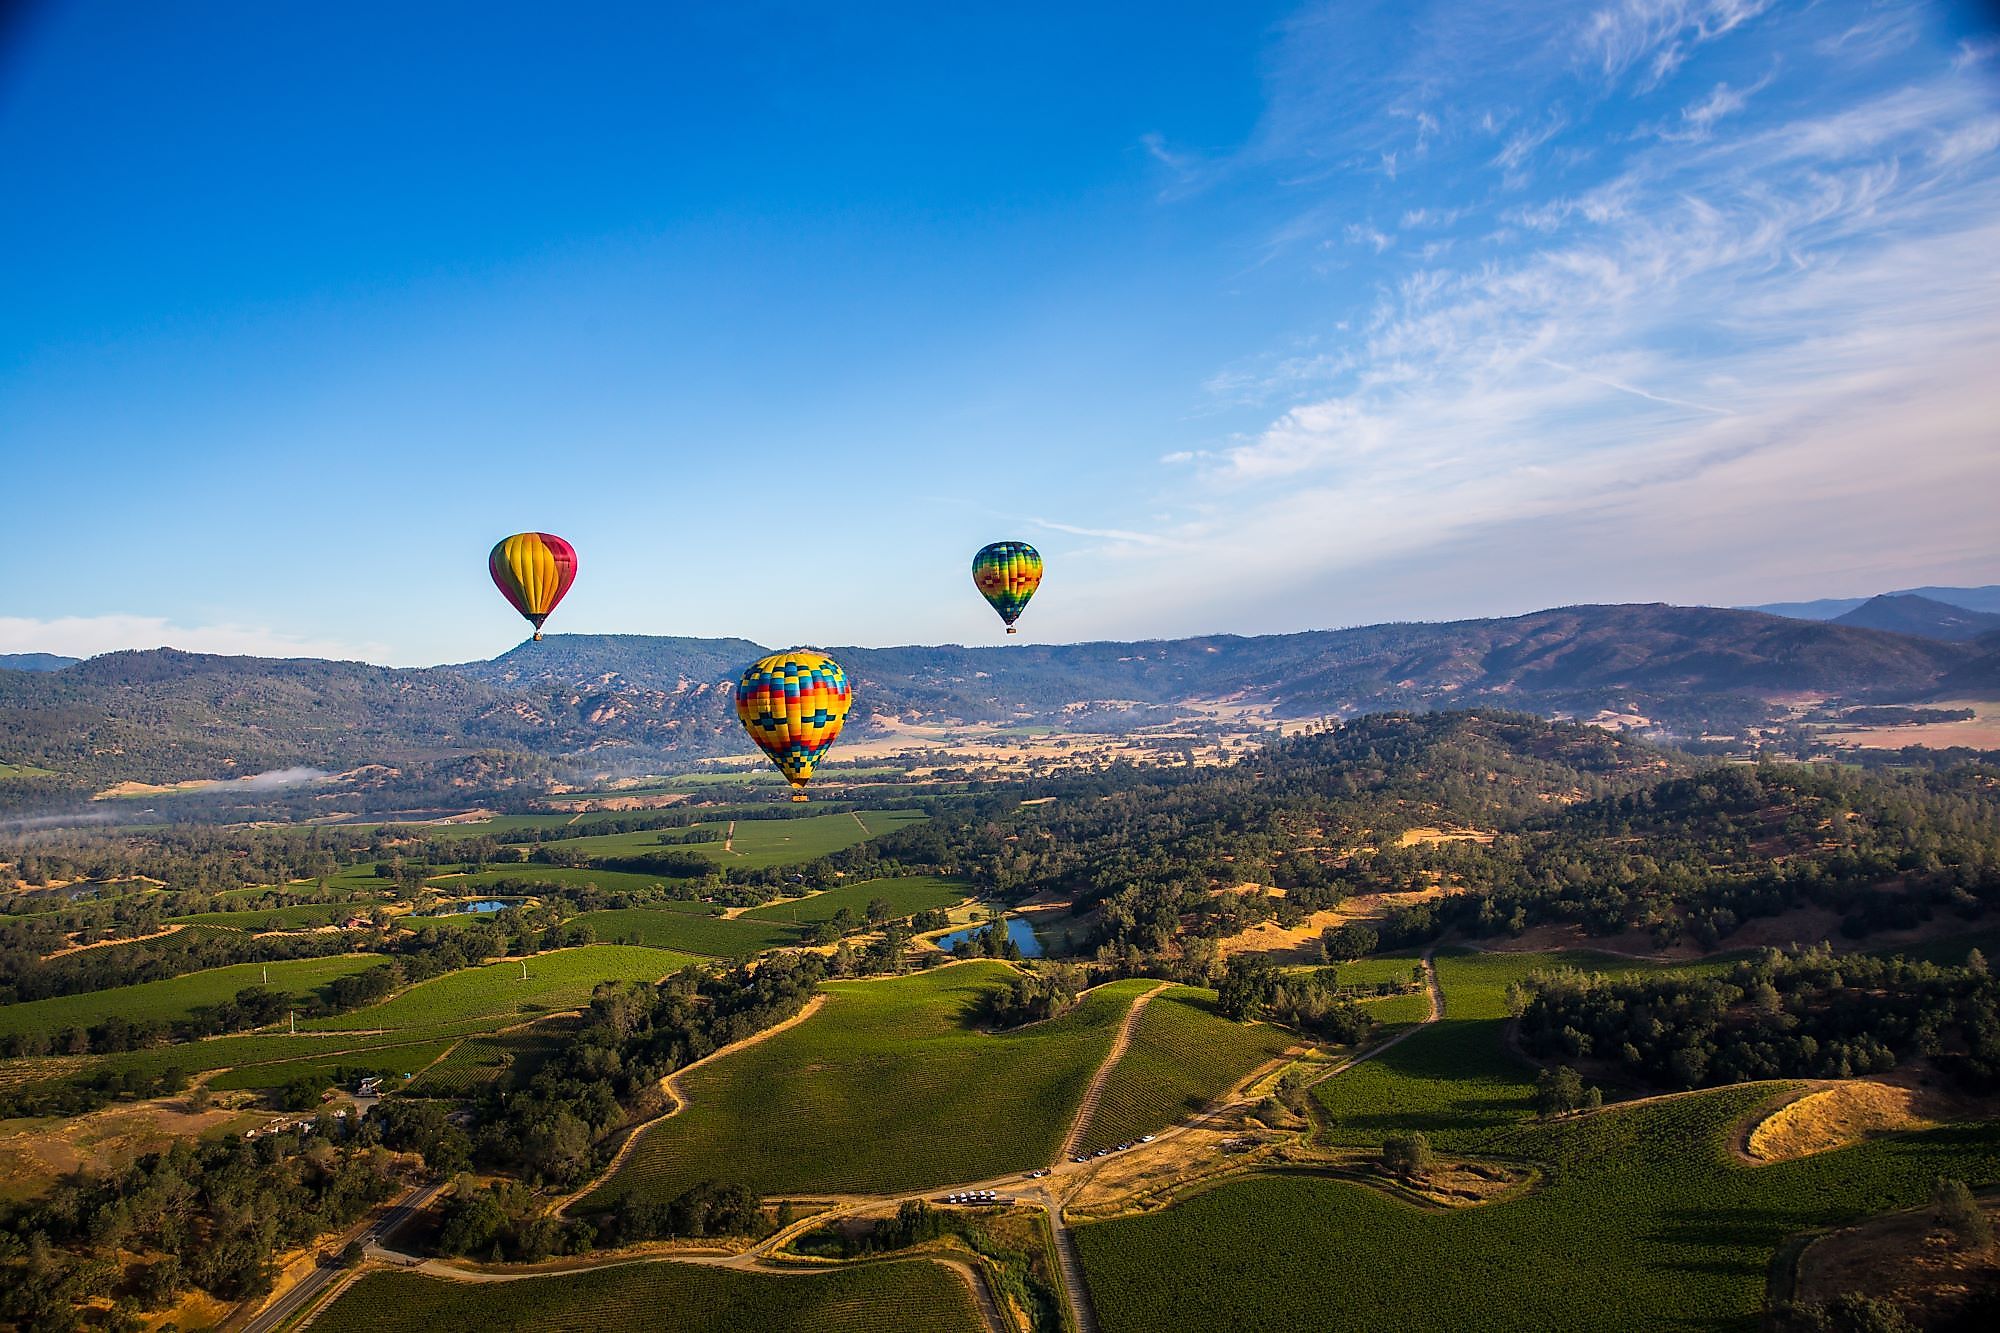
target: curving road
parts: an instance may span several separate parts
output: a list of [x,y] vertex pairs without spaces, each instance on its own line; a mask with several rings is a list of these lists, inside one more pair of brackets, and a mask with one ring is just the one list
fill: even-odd
[[[504,1282],[648,1262],[678,1262],[778,1274],[820,1271],[770,1263],[771,1256],[798,1234],[842,1216],[978,1189],[993,1189],[996,1203],[1040,1208],[1048,1214],[1056,1250],[1057,1270],[1077,1333],[1096,1333],[1099,1326],[1063,1209],[1065,1196],[1050,1187],[1081,1182],[1103,1163],[1101,1158],[1074,1164],[1067,1159],[1086,1126],[1093,1098],[1087,1093],[1066,1135],[1064,1159],[1037,1177],[1017,1172],[989,1179],[888,1194],[803,1196],[827,1205],[737,1253],[634,1255],[501,1274],[389,1251],[378,1242],[431,1201],[442,1184],[411,1191],[360,1235],[375,1258],[432,1276],[463,1282]],[[247,1325],[240,1333],[272,1333],[305,1309],[345,1271],[337,1267],[320,1267]],[[1444,1017],[1445,1004],[1431,949],[1422,955],[1431,1009],[1422,1021],[1330,1068],[1313,1083],[1317,1084],[1377,1057]],[[1243,1080],[1223,1099],[1156,1136],[1157,1143],[1211,1123],[1255,1102],[1242,1092],[1274,1067],[1267,1064]],[[969,1265],[935,1256],[923,1256],[945,1264],[971,1283],[983,1318],[993,1333],[1006,1326],[983,1280]],[[1168,984],[1136,998],[1112,1053],[1100,1067],[1089,1091],[1095,1093],[1123,1053],[1142,1006]],[[769,1030],[712,1056],[711,1060],[774,1033]],[[559,1209],[606,1177],[602,1173],[587,1186],[557,1204]],[[815,1006],[811,1006],[781,1027],[803,1021]],[[685,1105],[685,1093],[669,1085],[678,1105]]]
[[[338,1264],[321,1260],[296,1284],[273,1301],[241,1327],[241,1333],[274,1333],[311,1306],[322,1293],[348,1271]],[[336,1254],[357,1239],[367,1246],[376,1246],[429,1204],[444,1187],[443,1182],[413,1188],[396,1200],[377,1219],[362,1224],[340,1238]]]

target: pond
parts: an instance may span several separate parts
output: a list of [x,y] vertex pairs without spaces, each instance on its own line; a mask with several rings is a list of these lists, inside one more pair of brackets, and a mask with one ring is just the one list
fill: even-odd
[[441,914],[488,914],[500,912],[508,908],[520,906],[524,900],[516,899],[509,900],[489,899],[455,904],[440,908]]
[[[1040,957],[1044,954],[1041,944],[1026,920],[1018,915],[1006,919],[1007,936],[1019,949],[1023,957]],[[988,928],[989,923],[983,923],[955,931],[941,937],[937,940],[938,946],[948,952],[961,940],[966,939]]]

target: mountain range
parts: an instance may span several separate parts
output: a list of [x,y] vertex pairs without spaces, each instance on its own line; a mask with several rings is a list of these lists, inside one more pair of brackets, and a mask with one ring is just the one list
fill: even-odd
[[[1284,717],[1493,704],[1555,716],[1636,711],[1670,734],[1734,733],[1769,716],[1773,699],[1805,695],[1874,702],[1922,699],[1943,688],[2000,694],[2000,643],[1967,643],[1741,610],[1649,604],[1563,607],[1505,619],[1393,624],[1279,635],[1056,645],[831,647],[856,684],[855,735],[893,719],[902,725],[1032,722],[1106,731],[1119,709],[1221,699],[1263,706]],[[298,766],[340,771],[370,764],[413,773],[470,756],[520,755],[584,776],[650,770],[745,748],[733,715],[731,683],[744,665],[766,650],[746,640],[552,634],[489,661],[408,670],[345,662],[225,657],[165,650],[111,653],[53,670],[0,669],[0,761],[51,770],[73,791],[128,781],[155,783],[237,777]]]
[[1910,597],[1915,597],[1963,610],[2000,615],[2000,584],[1974,587],[1930,586],[1892,591],[1873,597],[1828,598],[1805,601],[1762,604],[1740,608],[1800,619],[1829,621],[1838,619],[1860,609],[1872,601]]
[[1971,641],[2000,630],[2000,614],[1973,610],[1912,593],[1880,595],[1833,619],[1832,623],[1920,636],[1954,642]]

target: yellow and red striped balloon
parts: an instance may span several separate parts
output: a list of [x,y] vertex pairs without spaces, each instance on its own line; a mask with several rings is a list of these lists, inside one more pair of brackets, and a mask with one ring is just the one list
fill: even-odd
[[542,626],[572,585],[577,571],[577,558],[574,548],[562,538],[549,533],[528,532],[511,535],[494,546],[489,558],[489,571],[496,586],[521,615],[534,626],[534,640],[542,640]]
[[745,670],[734,693],[739,719],[750,736],[794,786],[793,801],[805,801],[804,785],[840,733],[852,704],[852,690],[840,665],[825,654],[803,649],[795,649],[761,658]]

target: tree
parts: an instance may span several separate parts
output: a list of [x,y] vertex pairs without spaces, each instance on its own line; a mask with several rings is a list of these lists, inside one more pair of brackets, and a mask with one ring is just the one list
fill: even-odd
[[1938,1223],[1951,1231],[1959,1247],[1966,1250],[1980,1250],[1992,1242],[1993,1236],[1991,1226],[1974,1195],[1963,1181],[1945,1177],[1939,1177],[1932,1196],[1933,1215]]
[[1545,1118],[1556,1116],[1582,1107],[1586,1101],[1586,1091],[1579,1073],[1568,1066],[1561,1066],[1553,1070],[1543,1070],[1537,1077],[1534,1103],[1538,1114]]
[[866,907],[867,918],[870,923],[878,925],[890,919],[893,910],[887,899],[878,896],[870,900]]
[[1379,933],[1368,926],[1350,923],[1328,928],[1322,935],[1322,950],[1327,962],[1352,961],[1374,952],[1379,944]]
[[1381,1157],[1383,1165],[1391,1172],[1407,1180],[1421,1177],[1428,1174],[1434,1166],[1434,1157],[1427,1138],[1422,1132],[1390,1135],[1383,1143]]

